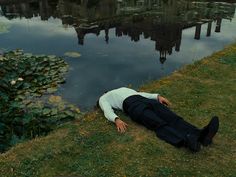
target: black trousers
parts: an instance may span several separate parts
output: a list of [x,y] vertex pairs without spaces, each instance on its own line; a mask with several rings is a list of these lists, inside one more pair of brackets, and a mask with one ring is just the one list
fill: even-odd
[[143,125],[149,129],[155,131],[157,136],[161,139],[177,147],[184,145],[187,135],[190,134],[193,136],[200,136],[200,129],[192,125],[184,120],[184,119],[173,112],[167,107],[160,103],[156,100],[149,99],[139,95],[135,95],[129,97],[124,100],[123,105],[123,109],[128,116],[134,121],[138,123]]

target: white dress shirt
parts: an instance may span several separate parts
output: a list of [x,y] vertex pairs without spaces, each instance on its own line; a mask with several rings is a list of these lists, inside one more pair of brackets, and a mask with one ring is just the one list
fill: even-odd
[[113,122],[115,122],[115,118],[119,117],[114,113],[113,107],[115,109],[123,110],[123,101],[130,96],[135,95],[140,95],[147,98],[152,99],[157,99],[159,94],[154,94],[142,92],[138,92],[132,89],[124,87],[120,87],[122,88],[115,89],[108,92],[102,95],[99,99],[99,105],[102,110],[103,110],[105,117],[109,120]]

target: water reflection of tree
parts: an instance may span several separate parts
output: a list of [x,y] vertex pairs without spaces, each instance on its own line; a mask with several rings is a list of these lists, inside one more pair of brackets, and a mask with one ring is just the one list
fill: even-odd
[[109,29],[114,28],[117,36],[125,35],[130,37],[131,40],[136,42],[139,41],[141,35],[151,40],[155,41],[155,48],[160,54],[161,63],[165,61],[167,55],[172,53],[172,48],[174,47],[175,51],[179,51],[181,42],[182,30],[191,27],[196,26],[194,38],[199,40],[201,35],[201,25],[207,23],[208,25],[207,32],[207,36],[211,35],[212,22],[216,22],[216,27],[215,32],[220,32],[222,19],[232,19],[235,12],[235,7],[226,3],[196,2],[192,2],[189,0],[120,0],[50,0],[23,0],[16,3],[8,3],[2,6],[2,11],[5,16],[10,19],[17,17],[22,17],[31,18],[38,15],[40,16],[42,20],[47,20],[51,17],[60,18],[65,26],[69,25],[74,27],[77,33],[78,39],[78,43],[82,45],[84,44],[84,38],[88,33],[92,33],[99,35],[101,30],[105,30],[105,41],[109,43]]

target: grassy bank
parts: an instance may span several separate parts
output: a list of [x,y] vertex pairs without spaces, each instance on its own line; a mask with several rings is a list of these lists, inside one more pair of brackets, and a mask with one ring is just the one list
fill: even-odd
[[88,113],[82,118],[70,123],[64,125],[47,136],[42,138],[37,138],[31,141],[16,146],[4,154],[0,155],[0,176],[14,176],[18,177],[37,176],[45,177],[58,176],[76,176],[109,177],[113,176],[117,177],[158,176],[212,176],[218,177],[221,176],[236,176],[236,149],[236,106],[235,102],[236,94],[236,44],[235,44],[200,61],[186,67],[159,81],[155,81],[141,87],[140,90],[152,92],[157,92],[168,98],[172,103],[172,109],[189,121],[197,126],[202,127],[209,122],[212,115],[218,115],[220,119],[220,128],[212,146],[203,148],[199,153],[193,154],[184,148],[178,149],[168,144],[157,138],[154,133],[132,122],[121,113],[118,113],[129,125],[128,131],[124,134],[117,133],[114,125],[106,120],[100,110],[95,110]]

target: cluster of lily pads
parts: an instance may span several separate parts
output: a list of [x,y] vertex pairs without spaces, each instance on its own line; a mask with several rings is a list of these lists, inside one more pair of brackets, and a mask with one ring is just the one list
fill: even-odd
[[0,135],[0,151],[4,151],[9,147],[19,142],[36,137],[37,136],[44,135],[53,129],[58,125],[66,121],[74,119],[80,115],[80,110],[76,106],[69,104],[62,100],[62,98],[53,94],[57,89],[58,85],[65,82],[64,76],[68,70],[68,64],[61,58],[54,56],[52,56],[25,54],[22,50],[14,50],[16,51],[7,52],[0,55]]

